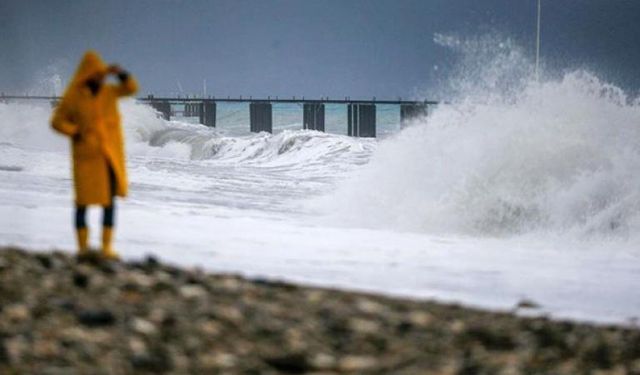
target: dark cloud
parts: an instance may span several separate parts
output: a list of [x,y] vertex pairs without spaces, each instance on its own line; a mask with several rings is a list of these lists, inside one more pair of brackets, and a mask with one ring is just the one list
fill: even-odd
[[[0,6],[0,91],[20,90],[31,85],[34,76],[55,66],[68,76],[76,61],[86,48],[96,48],[109,60],[119,62],[137,73],[146,92],[173,94],[179,81],[187,92],[200,93],[203,79],[207,80],[209,94],[222,95],[337,96],[390,97],[407,96],[427,89],[443,75],[451,61],[450,52],[433,42],[434,33],[455,33],[463,36],[495,31],[513,38],[533,54],[535,22],[535,0],[403,0],[250,1],[166,0],[61,1],[3,0]],[[546,64],[556,70],[585,67],[628,89],[635,90],[640,86],[638,71],[640,64],[640,27],[636,21],[640,15],[640,0],[587,0],[557,1],[543,0],[543,24],[542,51]]]

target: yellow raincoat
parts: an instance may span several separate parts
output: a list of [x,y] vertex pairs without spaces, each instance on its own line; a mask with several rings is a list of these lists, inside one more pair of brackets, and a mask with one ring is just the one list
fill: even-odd
[[77,205],[88,205],[93,204],[107,206],[112,202],[108,167],[111,167],[116,178],[115,195],[123,197],[127,195],[128,187],[125,163],[124,144],[120,116],[117,106],[118,97],[133,95],[137,90],[137,83],[131,76],[119,84],[103,84],[95,97],[85,83],[87,78],[98,72],[107,72],[107,67],[96,52],[89,51],[84,56],[72,80],[51,119],[52,127],[57,131],[71,138],[72,146],[73,170],[75,193],[75,201]]

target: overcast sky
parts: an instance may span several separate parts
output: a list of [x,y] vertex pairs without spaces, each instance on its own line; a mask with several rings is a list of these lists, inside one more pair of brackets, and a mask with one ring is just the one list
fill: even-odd
[[[124,0],[120,1],[26,0],[0,0],[0,90],[7,93],[26,90],[53,73],[59,73],[68,79],[83,52],[90,47],[98,50],[109,61],[118,62],[133,72],[141,82],[143,93],[175,94],[181,86],[184,93],[201,93],[203,79],[207,81],[208,94],[220,96],[292,96],[371,97],[388,98],[426,92],[442,77],[456,57],[449,51],[433,42],[434,33],[452,33],[465,37],[473,37],[483,33],[496,32],[514,39],[527,51],[534,55],[536,0],[378,0],[292,1],[246,0],[221,1],[207,0]],[[635,92],[640,86],[640,0],[543,0],[542,56],[546,64],[556,70],[589,68],[605,79]]]

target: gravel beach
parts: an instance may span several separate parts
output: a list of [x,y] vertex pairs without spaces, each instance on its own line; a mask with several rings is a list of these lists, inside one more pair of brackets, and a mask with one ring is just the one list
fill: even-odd
[[398,299],[352,292],[298,286],[270,280],[247,279],[234,275],[209,274],[196,269],[183,269],[163,264],[152,256],[139,262],[121,263],[79,262],[63,252],[35,253],[13,248],[0,249],[0,374],[128,374],[132,373],[209,374],[349,373],[354,374],[640,374],[640,330],[636,327],[601,326],[539,318],[523,318],[510,313],[485,311],[440,303]]

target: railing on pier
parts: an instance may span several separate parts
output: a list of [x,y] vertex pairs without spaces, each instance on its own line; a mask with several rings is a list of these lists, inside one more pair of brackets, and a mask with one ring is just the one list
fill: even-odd
[[[325,104],[343,104],[347,106],[347,134],[356,137],[376,137],[376,105],[398,105],[400,109],[401,128],[413,119],[426,116],[429,112],[429,106],[438,105],[436,101],[384,100],[358,100],[349,98],[341,99],[322,98],[318,99],[268,97],[264,98],[229,98],[211,97],[207,98],[187,97],[156,97],[150,94],[146,97],[138,97],[137,101],[151,106],[162,115],[164,119],[169,120],[179,112],[172,107],[180,104],[184,109],[181,114],[186,117],[198,117],[201,124],[211,127],[216,127],[217,103],[249,103],[250,119],[250,132],[272,132],[273,124],[272,105],[280,103],[295,104],[301,104],[303,108],[303,128],[312,130],[325,131]],[[20,100],[46,100],[55,106],[59,101],[61,97],[49,96],[5,95],[3,92],[0,96],[0,102]]]

